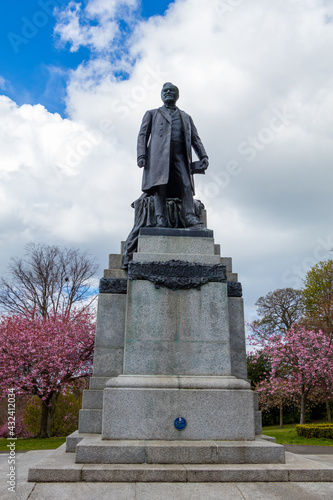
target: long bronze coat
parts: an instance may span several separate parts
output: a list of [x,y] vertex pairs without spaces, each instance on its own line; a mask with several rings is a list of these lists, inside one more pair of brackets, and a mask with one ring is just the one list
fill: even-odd
[[[144,116],[142,122],[138,137],[137,152],[138,160],[144,156],[146,159],[146,165],[144,168],[142,182],[142,191],[146,192],[155,186],[168,184],[170,164],[171,132],[171,118],[169,112],[163,107],[147,111]],[[187,165],[190,173],[190,165],[192,161],[192,146],[200,160],[207,155],[191,116],[179,109],[182,121],[185,140]],[[190,175],[193,189],[193,178],[191,174]]]

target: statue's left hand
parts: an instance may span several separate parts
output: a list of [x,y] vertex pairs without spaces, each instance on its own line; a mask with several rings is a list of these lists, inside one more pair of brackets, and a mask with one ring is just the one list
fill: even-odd
[[209,164],[208,158],[202,158],[201,161],[202,165],[204,168],[205,171],[208,168]]

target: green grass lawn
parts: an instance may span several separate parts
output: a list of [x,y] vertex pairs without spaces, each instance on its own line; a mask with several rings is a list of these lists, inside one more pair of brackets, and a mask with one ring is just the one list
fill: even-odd
[[[31,450],[38,450],[55,449],[65,442],[66,438],[64,437],[54,437],[48,438],[43,439],[37,438],[18,438],[15,443],[16,443],[16,448],[15,446],[16,451]],[[11,440],[4,439],[0,439],[0,451],[5,451],[10,449],[7,446]]]
[[296,424],[286,424],[282,429],[278,426],[267,426],[263,427],[262,434],[277,438],[276,439],[277,444],[289,444],[306,445],[329,446],[333,446],[333,440],[324,438],[313,438],[309,439],[304,437],[298,437],[296,430]]

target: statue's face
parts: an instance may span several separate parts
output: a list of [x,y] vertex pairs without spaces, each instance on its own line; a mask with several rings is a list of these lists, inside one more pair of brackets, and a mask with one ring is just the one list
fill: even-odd
[[161,93],[162,101],[166,104],[171,105],[175,104],[178,99],[179,95],[178,94],[178,89],[174,85],[167,83],[167,84],[163,86]]

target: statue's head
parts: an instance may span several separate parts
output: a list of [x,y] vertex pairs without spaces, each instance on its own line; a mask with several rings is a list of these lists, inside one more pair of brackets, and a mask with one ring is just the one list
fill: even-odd
[[161,97],[164,104],[166,104],[170,105],[175,104],[179,97],[179,91],[178,87],[177,87],[170,82],[168,82],[163,85],[161,93]]

